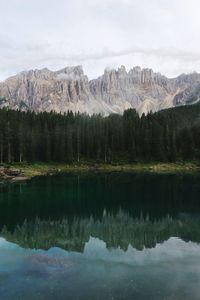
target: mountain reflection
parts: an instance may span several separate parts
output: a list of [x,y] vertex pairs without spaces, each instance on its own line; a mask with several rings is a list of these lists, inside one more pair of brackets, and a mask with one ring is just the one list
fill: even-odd
[[103,240],[106,244],[107,248],[120,248],[127,251],[129,245],[141,251],[144,247],[149,248],[155,247],[157,243],[163,242],[167,240],[171,237],[178,237],[186,241],[200,242],[200,217],[193,218],[192,216],[182,215],[177,219],[173,219],[169,216],[157,221],[152,221],[147,217],[145,220],[142,216],[138,219],[135,219],[128,214],[120,210],[119,213],[114,216],[105,212],[101,219],[96,220],[92,217],[72,220],[64,219],[58,221],[48,220],[41,220],[37,217],[35,221],[30,222],[26,221],[21,226],[17,225],[13,232],[8,231],[4,225],[0,235],[8,240],[25,248],[33,248],[48,249],[55,246],[71,251],[83,252],[85,245],[89,240],[91,236]]
[[91,237],[98,238],[106,243],[107,248],[120,248],[126,251],[129,245],[139,250],[155,247],[156,244],[167,240],[171,237],[178,237],[186,241],[200,242],[200,194],[199,175],[179,175],[121,174],[116,173],[112,174],[84,174],[80,175],[72,174],[58,176],[40,177],[23,184],[10,184],[0,186],[0,236],[25,248],[35,248],[48,249],[55,246],[71,251],[83,252],[85,245]]

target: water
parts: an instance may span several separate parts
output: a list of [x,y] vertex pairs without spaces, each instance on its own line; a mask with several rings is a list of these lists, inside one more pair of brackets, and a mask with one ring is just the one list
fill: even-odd
[[111,174],[94,173],[81,175],[73,174],[44,177],[39,177],[25,183],[0,185],[0,300],[18,299],[22,300],[33,299],[78,299],[82,300],[133,299],[170,299],[190,299],[195,300],[200,298],[200,188],[198,175],[179,175]]

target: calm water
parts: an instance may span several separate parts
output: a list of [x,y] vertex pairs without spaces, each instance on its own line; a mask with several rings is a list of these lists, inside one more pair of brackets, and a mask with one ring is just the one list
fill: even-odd
[[90,174],[53,176],[37,178],[25,183],[0,185],[0,300],[17,299],[23,300],[32,299],[65,299],[69,300],[146,299],[152,300],[163,299],[187,299],[200,300],[200,176],[196,175],[170,175],[102,174]]

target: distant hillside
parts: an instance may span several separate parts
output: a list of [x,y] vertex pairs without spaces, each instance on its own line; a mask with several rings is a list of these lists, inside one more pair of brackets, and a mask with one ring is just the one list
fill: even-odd
[[173,122],[176,129],[177,128],[192,127],[192,126],[200,124],[200,103],[195,104],[189,105],[188,105],[171,108],[159,111],[160,112],[155,113],[155,115],[160,115],[165,118],[168,119],[168,122]]

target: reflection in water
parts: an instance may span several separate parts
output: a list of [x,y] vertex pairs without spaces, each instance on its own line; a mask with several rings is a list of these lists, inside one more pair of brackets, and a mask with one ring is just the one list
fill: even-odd
[[116,174],[96,174],[68,175],[36,178],[27,183],[2,185],[0,189],[0,241],[0,299],[6,300],[17,299],[49,299],[75,299],[84,300],[92,299],[96,300],[109,299],[142,299],[154,300],[161,299],[190,299],[195,300],[199,299],[200,289],[200,222],[200,187],[199,182],[200,176],[187,176]]
[[107,299],[135,299],[139,300],[147,299],[158,300],[156,299],[199,300],[200,284],[200,272],[199,268],[200,252],[200,246],[191,242],[187,243],[177,238],[171,238],[162,244],[157,244],[155,248],[139,251],[129,246],[126,252],[120,249],[116,249],[108,250],[104,242],[98,239],[90,238],[85,245],[83,253],[75,252],[67,252],[58,248],[52,248],[48,251],[40,250],[26,250],[14,244],[7,242],[0,238],[0,293],[1,299],[11,300],[12,299],[28,299],[32,300],[41,299],[77,299],[84,300],[92,299],[96,300]]
[[145,219],[148,214],[150,220],[160,219],[167,216],[176,217],[180,212],[189,213],[196,213],[200,212],[200,203],[199,199],[200,193],[199,176],[152,175],[124,174],[90,174],[40,177],[25,183],[16,184],[0,185],[0,226],[7,225],[11,230],[18,224],[22,224],[26,218],[28,220],[34,220],[37,216],[41,219],[56,219],[76,217],[82,218],[87,217],[101,218],[105,209],[109,213],[114,214],[118,213],[120,209],[134,217],[138,218],[142,215]]
[[103,240],[108,248],[115,248],[119,247],[125,251],[128,249],[129,245],[141,251],[144,247],[149,248],[155,247],[157,243],[163,242],[171,237],[178,237],[188,241],[200,242],[200,217],[192,218],[191,216],[183,215],[176,219],[173,219],[169,216],[160,220],[152,221],[146,216],[146,220],[142,217],[135,219],[128,214],[121,211],[114,216],[109,214],[104,213],[101,219],[95,220],[93,217],[80,219],[76,218],[70,221],[67,219],[63,219],[59,221],[45,220],[41,220],[37,218],[34,222],[25,221],[23,225],[16,227],[13,232],[8,231],[4,225],[0,235],[8,240],[18,244],[25,248],[33,248],[48,249],[54,246],[62,248],[69,251],[76,251],[83,252],[85,245],[91,236]]
[[83,251],[84,247],[90,236],[96,237],[105,241],[108,247],[120,247],[126,251],[129,244],[138,249],[146,247],[154,247],[156,243],[164,241],[173,235],[186,240],[200,242],[200,196],[200,187],[199,182],[200,176],[151,175],[123,174],[101,174],[63,175],[36,178],[24,184],[10,184],[1,186],[0,201],[0,219],[1,235],[9,240],[17,243],[24,247],[47,249],[55,245],[68,250]]

